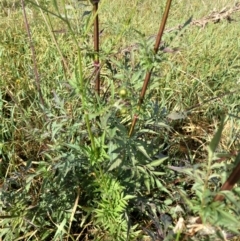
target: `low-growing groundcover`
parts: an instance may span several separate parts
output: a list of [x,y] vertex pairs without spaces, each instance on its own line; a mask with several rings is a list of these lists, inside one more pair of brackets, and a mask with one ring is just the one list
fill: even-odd
[[[0,41],[0,181],[1,185],[0,234],[1,240],[239,240],[239,188],[237,184],[232,191],[225,191],[226,199],[222,202],[212,202],[223,184],[239,161],[240,134],[239,95],[240,74],[239,39],[239,4],[234,1],[207,2],[203,1],[173,1],[160,50],[155,57],[152,51],[154,41],[166,3],[162,1],[114,1],[102,0],[99,4],[100,34],[100,50],[101,92],[99,96],[94,91],[95,75],[93,62],[94,58],[92,30],[93,21],[92,4],[87,1],[53,1],[41,0],[23,2],[2,0],[1,4]],[[146,71],[153,67],[154,71],[142,107],[138,109],[138,99]],[[134,114],[139,117],[131,137],[129,131]],[[28,37],[23,10],[26,14],[32,40]],[[202,224],[195,221],[201,216]]]

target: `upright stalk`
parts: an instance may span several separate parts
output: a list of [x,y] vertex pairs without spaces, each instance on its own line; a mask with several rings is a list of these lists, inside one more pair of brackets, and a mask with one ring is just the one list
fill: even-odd
[[92,5],[93,4],[94,22],[94,50],[95,54],[94,59],[94,64],[96,77],[95,78],[95,90],[98,95],[100,94],[100,72],[99,55],[99,25],[98,8],[98,2],[99,4],[100,0],[91,0]]
[[[161,40],[164,30],[168,16],[172,0],[167,0],[167,4],[166,5],[165,10],[160,26],[156,40],[154,47],[154,54],[156,55],[159,49],[160,44]],[[139,99],[138,105],[138,109],[139,111],[142,105],[147,88],[150,80],[153,69],[152,67],[146,74],[142,89]],[[129,134],[129,136],[131,136],[135,127],[138,117],[137,115],[134,115],[130,129]]]
[[[57,4],[57,0],[54,0],[55,5],[58,12],[58,14],[55,13],[50,11],[46,8],[43,7],[38,4],[31,2],[34,5],[55,16],[62,20],[67,26],[72,38],[75,43],[77,47],[78,65],[78,70],[77,81],[79,81],[79,90],[81,95],[81,99],[84,112],[84,117],[87,128],[87,130],[89,137],[91,141],[91,148],[97,156],[97,152],[93,133],[91,129],[90,121],[89,116],[89,112],[87,108],[87,100],[86,87],[84,83],[84,79],[82,61],[82,55],[80,47],[74,31],[73,30],[69,21],[67,17],[63,17],[59,12],[58,6]],[[39,85],[39,88],[41,92],[40,86],[40,82],[37,70],[37,68],[36,67],[37,80],[36,80]],[[68,16],[66,9],[65,7],[64,10],[64,16]],[[25,0],[21,0],[24,9],[24,5],[23,1]],[[23,15],[26,15],[25,11]],[[42,97],[41,93],[40,91],[40,94]]]
[[[236,159],[238,162],[238,164],[234,169],[226,181],[223,185],[220,190],[222,191],[227,190],[232,190],[234,186],[240,179],[240,154],[239,152],[236,158]],[[225,197],[223,195],[219,194],[215,196],[214,201],[223,201]]]
[[[82,61],[82,55],[81,50],[79,46],[78,41],[72,28],[71,27],[70,22],[66,19],[62,18],[62,19],[67,25],[73,39],[76,44],[78,53],[78,63],[79,79],[78,79],[80,86],[79,90],[80,90],[81,95],[81,99],[84,112],[84,117],[87,129],[88,134],[91,141],[91,147],[95,154],[97,153],[94,137],[91,128],[89,116],[89,112],[87,108],[87,100],[86,87],[84,83],[84,79]],[[65,11],[65,16],[67,16],[67,14]]]

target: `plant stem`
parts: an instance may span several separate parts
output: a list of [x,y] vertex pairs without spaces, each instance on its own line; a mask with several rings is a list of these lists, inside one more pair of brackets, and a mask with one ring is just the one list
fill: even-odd
[[[87,106],[86,90],[86,86],[84,84],[83,68],[82,63],[82,55],[81,50],[79,46],[78,42],[75,36],[74,32],[71,27],[70,23],[67,19],[63,19],[63,20],[67,25],[70,32],[77,47],[78,55],[78,62],[79,78],[79,82],[80,86],[79,90],[81,95],[81,99],[84,112],[84,117],[87,128],[88,134],[90,138],[91,143],[91,147],[94,152],[96,155],[97,157],[97,151],[93,134],[90,123],[88,111]],[[67,16],[67,14],[65,11],[65,16]],[[65,10],[66,12],[66,9]]]
[[[159,30],[154,47],[154,54],[156,55],[159,49],[160,44],[163,33],[165,27],[169,12],[172,0],[167,0],[167,4],[166,5],[165,10],[160,26]],[[152,67],[146,74],[142,89],[139,99],[138,105],[138,109],[139,111],[142,105],[147,88],[150,80],[153,69]],[[134,115],[130,129],[129,134],[129,136],[131,136],[134,130],[136,122],[137,122],[137,115]]]
[[93,12],[95,17],[94,20],[94,50],[95,54],[94,59],[94,64],[96,77],[95,84],[95,90],[98,95],[100,94],[100,73],[99,56],[99,26],[98,9],[98,2],[101,0],[94,0],[96,1],[92,1],[93,5]]

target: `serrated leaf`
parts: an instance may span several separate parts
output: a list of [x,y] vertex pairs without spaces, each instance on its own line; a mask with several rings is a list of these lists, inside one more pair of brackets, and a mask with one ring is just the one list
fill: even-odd
[[139,72],[135,72],[132,77],[131,81],[135,83],[142,79],[141,77],[142,75],[142,71],[137,71]]
[[[9,228],[3,228],[2,226],[0,233],[0,238],[1,238],[11,230],[10,226]],[[2,224],[1,223],[1,225],[2,225]]]
[[152,171],[150,172],[154,171],[154,167],[148,166],[148,168],[147,166],[148,170]]
[[137,197],[134,195],[126,195],[126,197],[125,195],[123,199],[125,200],[129,200]]
[[65,217],[59,226],[58,224],[57,226],[57,230],[54,236],[53,240],[55,240],[60,234],[61,236],[61,234],[66,232],[64,228],[65,225],[67,221]]
[[151,187],[154,188],[155,186],[155,180],[153,176],[151,174],[150,179]]
[[228,223],[229,225],[230,226],[235,225],[239,225],[239,220],[238,220],[232,215],[231,214],[231,213],[223,211],[224,210],[219,209],[217,210],[219,214],[219,220],[221,220],[224,224]]
[[163,158],[153,161],[145,166],[149,167],[155,167],[161,165],[164,161],[168,159],[168,157],[163,157]]
[[160,190],[165,192],[169,194],[171,193],[163,186],[163,184],[157,179],[155,179],[156,185]]
[[142,145],[137,145],[137,148],[144,156],[150,160],[151,160],[150,156],[148,155],[145,149]]
[[66,143],[65,146],[70,147],[68,148],[75,149],[76,151],[80,151],[81,149],[79,145],[71,144]]
[[117,146],[118,145],[114,144],[111,140],[108,146],[108,153],[110,160],[110,162],[114,160],[119,156],[119,152],[121,151],[121,148],[118,152],[117,150]]
[[111,165],[108,170],[109,171],[113,170],[121,165],[122,161],[122,159],[121,158],[117,158]]
[[145,176],[144,181],[145,186],[147,189],[148,193],[150,193],[150,180],[148,176]]
[[139,166],[137,166],[137,168],[141,173],[146,174],[147,172],[143,167]]
[[221,135],[223,130],[224,124],[224,119],[222,119],[218,128],[218,129],[210,143],[208,149],[209,154],[209,158],[212,158],[214,153],[215,152],[218,145],[220,141]]
[[176,171],[180,173],[184,173],[189,175],[192,176],[193,174],[193,168],[185,167],[170,166],[168,166],[168,168],[174,171]]
[[152,171],[153,174],[157,176],[165,175],[167,173],[164,172]]
[[31,186],[32,182],[32,181],[36,175],[34,173],[33,175],[29,175],[26,180],[25,189],[27,192],[28,192]]
[[226,164],[223,162],[218,162],[214,163],[211,167],[211,169],[215,169],[224,167]]
[[225,194],[225,198],[227,199],[238,208],[239,211],[240,207],[240,204],[233,193],[230,191],[228,191],[224,190],[226,191],[221,191],[221,193]]

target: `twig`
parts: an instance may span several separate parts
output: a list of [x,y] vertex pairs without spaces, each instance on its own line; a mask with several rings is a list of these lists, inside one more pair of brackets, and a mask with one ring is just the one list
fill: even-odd
[[93,5],[93,11],[95,19],[94,20],[94,50],[95,54],[94,59],[94,64],[96,77],[95,86],[95,90],[98,95],[100,94],[100,72],[99,55],[99,26],[98,9],[98,2],[99,4],[100,0],[91,0],[91,2]]

